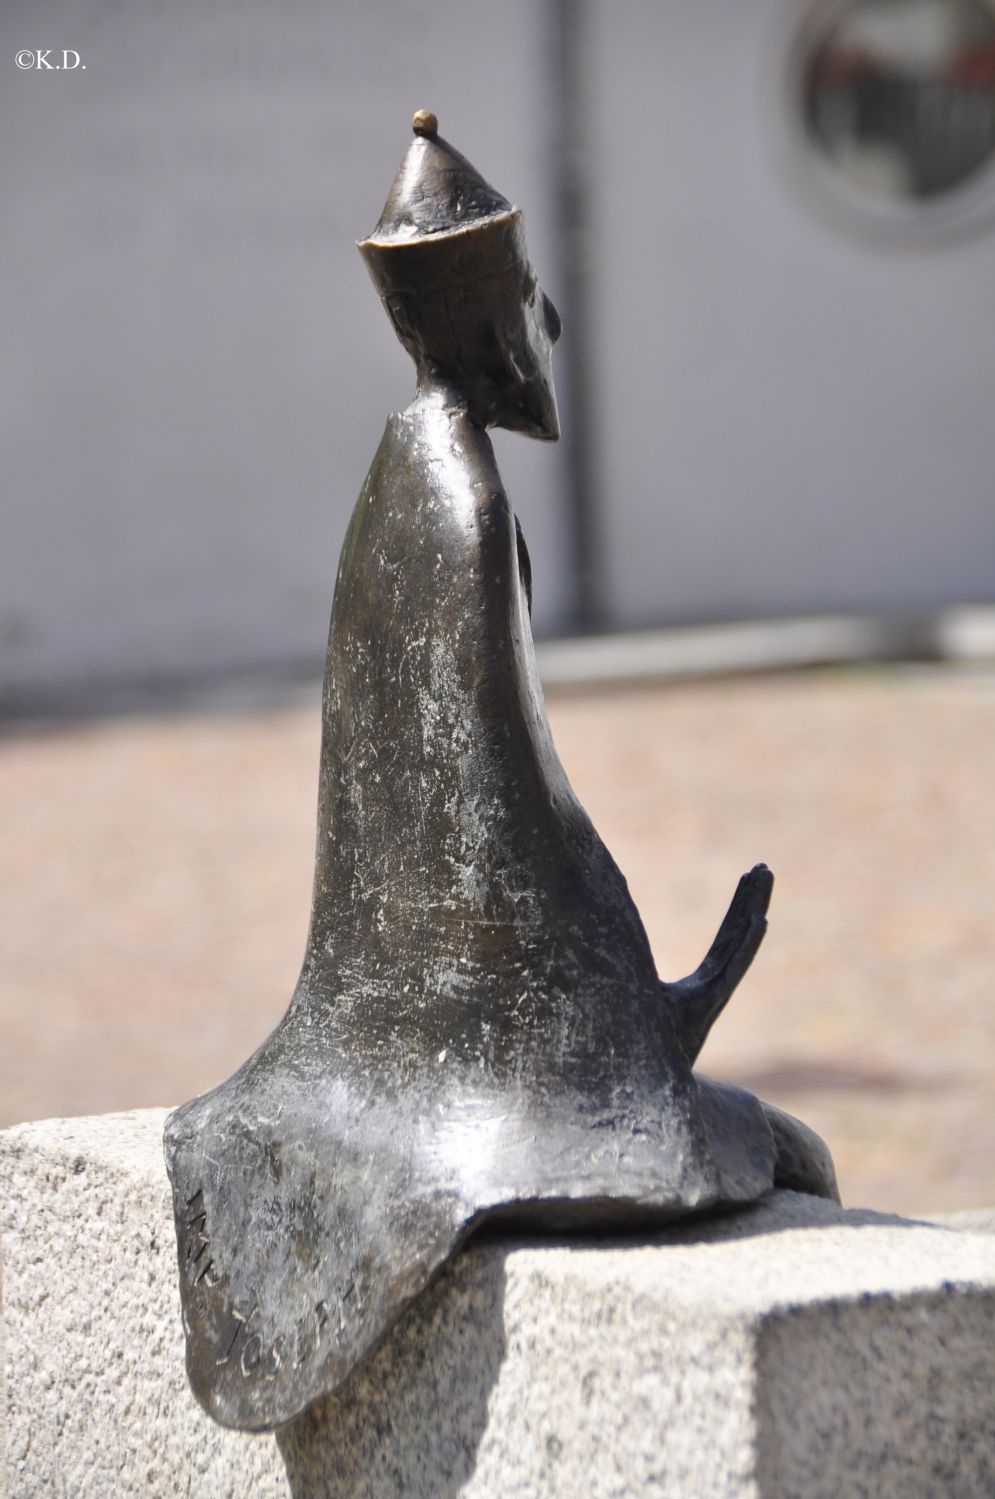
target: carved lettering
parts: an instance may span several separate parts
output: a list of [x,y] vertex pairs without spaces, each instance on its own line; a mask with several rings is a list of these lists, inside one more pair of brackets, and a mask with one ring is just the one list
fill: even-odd
[[246,1326],[246,1321],[237,1314],[233,1314],[234,1326],[224,1356],[216,1361],[217,1366],[228,1364],[234,1352],[237,1343]]
[[258,1334],[253,1334],[248,1340],[242,1352],[240,1363],[243,1376],[248,1377],[256,1372],[260,1363],[262,1351],[262,1343]]
[[297,1320],[295,1328],[295,1353],[293,1363],[294,1368],[298,1369],[302,1367],[313,1350],[313,1337],[307,1317],[303,1316]]
[[186,1251],[186,1261],[191,1268],[194,1285],[214,1286],[219,1278],[214,1270],[214,1260],[208,1254],[210,1240],[207,1230],[207,1217],[204,1201],[203,1188],[199,1188],[186,1202],[187,1214],[185,1221],[188,1232]]
[[268,1355],[268,1365],[264,1370],[264,1377],[270,1380],[275,1379],[283,1362],[282,1351],[284,1347],[284,1341],[282,1336],[277,1338]]

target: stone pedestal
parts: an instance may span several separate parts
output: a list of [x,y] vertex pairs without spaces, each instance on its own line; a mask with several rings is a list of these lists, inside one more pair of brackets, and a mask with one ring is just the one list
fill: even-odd
[[185,1383],[172,1223],[160,1144],[163,1110],[25,1125],[0,1135],[5,1427],[2,1453],[6,1499],[288,1499],[485,1499],[610,1496],[614,1499],[822,1499],[990,1496],[995,1490],[995,1238],[779,1193],[750,1211],[638,1238],[568,1243],[490,1239],[470,1247],[397,1328],[371,1363],[343,1391],[273,1438],[222,1431],[199,1411]]

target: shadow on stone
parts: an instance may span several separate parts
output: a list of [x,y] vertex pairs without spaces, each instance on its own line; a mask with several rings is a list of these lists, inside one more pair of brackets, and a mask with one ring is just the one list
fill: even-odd
[[709,1217],[698,1217],[677,1223],[652,1241],[685,1245],[713,1243],[805,1229],[834,1228],[943,1229],[941,1224],[863,1208],[849,1208],[806,1194],[780,1189],[745,1210],[718,1212]]
[[842,1227],[854,1228],[871,1227],[955,1231],[957,1226],[928,1219],[911,1218],[864,1208],[847,1208],[809,1194],[777,1188],[756,1203],[733,1209],[726,1208],[705,1214],[694,1214],[653,1225],[645,1222],[630,1229],[614,1227],[587,1227],[573,1235],[539,1233],[527,1225],[507,1222],[484,1226],[474,1237],[474,1244],[496,1244],[508,1248],[579,1248],[604,1251],[719,1243],[797,1230]]
[[478,1448],[488,1423],[488,1402],[506,1353],[504,1326],[506,1244],[476,1247],[458,1257],[403,1317],[371,1359],[361,1366],[339,1391],[278,1432],[277,1438],[293,1499],[455,1499],[475,1470]]

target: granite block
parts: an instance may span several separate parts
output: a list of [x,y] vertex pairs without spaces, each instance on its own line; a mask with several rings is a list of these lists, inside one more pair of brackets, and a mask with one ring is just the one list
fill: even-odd
[[995,1494],[995,1240],[990,1235],[857,1210],[782,1191],[745,1212],[685,1222],[653,1235],[552,1241],[488,1236],[472,1244],[426,1293],[346,1387],[274,1437],[223,1431],[199,1410],[186,1385],[171,1213],[161,1151],[162,1110],[27,1124],[0,1134],[0,1229],[5,1390],[1,1472],[6,1499],[242,1499],[492,1499],[517,1496],[667,1499],[908,1499]]

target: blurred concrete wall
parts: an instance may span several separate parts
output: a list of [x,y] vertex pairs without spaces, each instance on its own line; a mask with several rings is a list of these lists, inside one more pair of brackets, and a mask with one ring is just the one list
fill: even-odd
[[995,222],[963,235],[879,237],[859,220],[824,213],[786,139],[793,127],[782,94],[799,21],[812,6],[783,0],[694,0],[694,4],[591,5],[588,45],[595,316],[597,335],[606,590],[614,622],[674,621],[826,610],[912,610],[956,600],[987,601],[995,597]]
[[[149,680],[269,663],[321,663],[340,543],[387,414],[413,394],[413,369],[388,324],[353,242],[373,228],[408,140],[413,109],[431,106],[449,137],[510,197],[527,208],[531,247],[538,267],[551,262],[542,10],[528,0],[434,0],[431,6],[388,0],[346,5],[317,0],[128,1],[6,0],[0,11],[0,130],[3,194],[0,245],[5,310],[0,378],[0,434],[4,455],[3,547],[0,551],[0,681],[10,697],[41,688]],[[562,609],[560,453],[556,448],[499,435],[500,460],[536,552],[537,621],[549,629]],[[25,48],[77,49],[86,71],[17,71],[14,54]]]
[[[0,569],[0,687],[7,697],[248,667],[320,662],[340,538],[389,409],[406,403],[412,379],[352,244],[374,224],[418,106],[436,109],[446,133],[503,192],[525,207],[534,260],[556,298],[560,257],[550,49],[569,6],[527,0],[345,3],[153,0],[8,0],[0,10],[3,329],[0,406],[5,478]],[[772,96],[803,4],[578,0],[587,229],[567,226],[586,281],[593,400],[583,434],[596,488],[601,619],[613,625],[836,608],[902,608],[993,596],[995,441],[995,238],[989,231],[919,246],[880,243],[823,219],[780,168]],[[571,605],[569,453],[498,434],[499,459],[534,553],[538,630],[562,627]],[[18,71],[17,50],[76,48],[86,70]],[[558,357],[573,358],[569,324]]]

